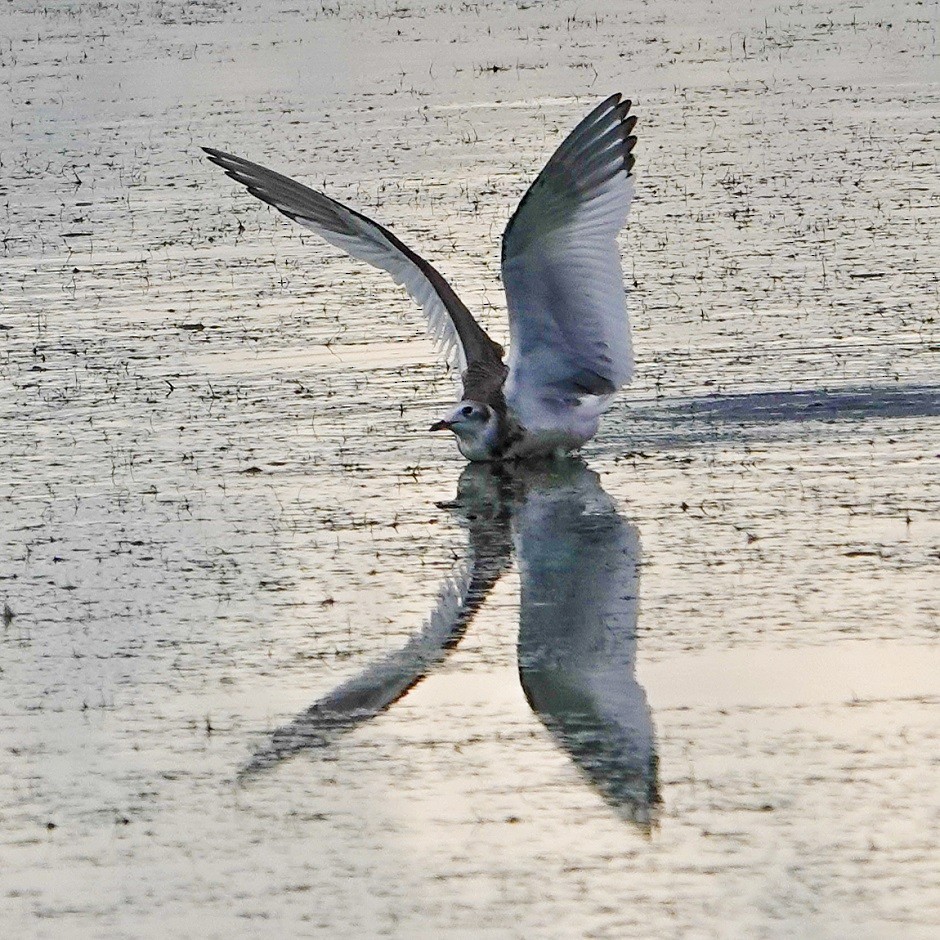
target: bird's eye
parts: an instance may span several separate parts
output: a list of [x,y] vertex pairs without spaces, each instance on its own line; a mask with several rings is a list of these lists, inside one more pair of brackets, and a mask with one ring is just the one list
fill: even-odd
[[461,409],[461,414],[465,416],[470,416],[473,412],[473,407],[468,405]]

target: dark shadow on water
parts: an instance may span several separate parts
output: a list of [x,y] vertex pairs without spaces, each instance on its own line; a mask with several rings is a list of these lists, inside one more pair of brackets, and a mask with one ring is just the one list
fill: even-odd
[[455,648],[487,595],[511,562],[514,544],[521,580],[518,650],[519,677],[528,702],[554,738],[609,803],[647,832],[654,823],[659,797],[654,732],[646,695],[635,679],[639,546],[637,530],[622,519],[594,473],[579,459],[506,469],[470,464],[459,480],[457,499],[449,505],[463,521],[469,533],[467,560],[445,583],[425,627],[400,650],[380,660],[274,732],[238,776],[241,782],[300,751],[325,747],[398,701]]
[[602,449],[615,446],[615,441],[626,440],[635,447],[667,447],[671,444],[741,440],[750,441],[785,439],[804,433],[806,424],[837,425],[842,429],[873,422],[940,417],[940,387],[927,385],[886,386],[759,392],[664,398],[630,403],[628,396],[608,414],[603,427]]

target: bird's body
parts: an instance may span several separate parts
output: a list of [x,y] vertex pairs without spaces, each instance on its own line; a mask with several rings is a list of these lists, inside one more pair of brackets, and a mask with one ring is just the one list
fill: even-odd
[[578,449],[596,433],[601,415],[614,393],[632,377],[632,353],[617,235],[625,223],[631,200],[635,117],[629,114],[631,103],[614,94],[599,105],[566,137],[525,195],[504,232],[501,268],[509,307],[510,353],[506,363],[503,348],[489,337],[438,271],[382,226],[359,213],[291,179],[243,159],[206,147],[210,159],[256,196],[356,258],[386,270],[425,309],[431,334],[446,348],[462,379],[462,400],[431,430],[450,430],[456,435],[459,451],[470,461],[519,460]]

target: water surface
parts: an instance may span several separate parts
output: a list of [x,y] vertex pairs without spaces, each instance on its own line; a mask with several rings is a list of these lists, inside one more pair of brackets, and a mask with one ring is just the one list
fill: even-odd
[[[0,15],[0,781],[0,922],[13,936],[289,935],[929,937],[940,927],[937,881],[938,528],[937,35],[935,16],[919,2],[685,4],[682,18],[657,5],[342,2],[312,9],[254,0],[240,4],[8,4]],[[201,158],[200,144],[229,149],[315,183],[376,217],[437,264],[498,339],[507,337],[497,263],[501,228],[539,165],[590,104],[616,89],[633,97],[640,115],[636,198],[624,245],[638,377],[577,463],[508,480],[465,469],[450,442],[425,432],[454,392],[416,313],[386,277],[351,262],[252,200]]]

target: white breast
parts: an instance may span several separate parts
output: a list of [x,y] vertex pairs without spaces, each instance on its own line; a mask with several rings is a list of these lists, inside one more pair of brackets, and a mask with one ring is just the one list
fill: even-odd
[[557,452],[567,452],[577,449],[593,437],[597,430],[600,416],[611,396],[587,396],[565,399],[520,397],[515,402],[511,397],[511,389],[507,383],[507,399],[512,417],[525,429],[522,438],[509,449],[509,456],[516,457],[547,455]]
[[472,462],[488,462],[493,460],[495,449],[491,441],[483,438],[469,439],[462,438],[458,436],[457,441],[458,448],[461,454],[467,459]]

